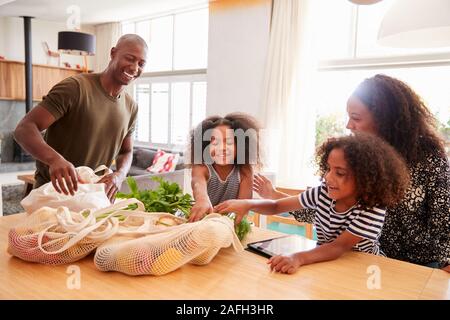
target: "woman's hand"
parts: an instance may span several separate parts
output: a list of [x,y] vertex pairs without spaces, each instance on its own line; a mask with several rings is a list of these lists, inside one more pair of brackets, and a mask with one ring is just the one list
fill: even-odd
[[196,201],[190,212],[189,221],[190,222],[195,222],[201,220],[206,215],[213,212],[213,208],[211,203],[209,199],[203,199]]
[[282,255],[271,257],[267,262],[270,266],[271,270],[278,272],[292,274],[296,272],[299,267],[303,264],[302,262],[301,253],[296,253],[298,254],[294,254],[286,256],[280,256]]
[[257,192],[261,198],[268,199],[275,199],[278,197],[275,197],[275,196],[277,192],[274,187],[272,183],[269,179],[264,176],[260,174],[256,174],[254,175],[253,186],[253,190]]
[[248,200],[228,200],[221,203],[214,207],[214,211],[220,213],[230,213],[232,212],[236,214],[235,223],[236,225],[240,223],[243,217],[247,214],[250,209],[249,203]]

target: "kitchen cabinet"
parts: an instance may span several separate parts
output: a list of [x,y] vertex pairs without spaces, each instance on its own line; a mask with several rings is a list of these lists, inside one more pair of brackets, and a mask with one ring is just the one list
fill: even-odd
[[[24,62],[5,60],[0,60],[0,100],[10,100],[25,101],[25,67]],[[33,101],[41,101],[43,96],[47,94],[50,89],[58,82],[68,77],[81,73],[82,70],[59,67],[47,65],[33,64],[32,70],[33,72]]]

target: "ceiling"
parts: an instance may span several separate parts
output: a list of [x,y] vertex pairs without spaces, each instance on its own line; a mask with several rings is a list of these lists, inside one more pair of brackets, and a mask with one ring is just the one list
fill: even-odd
[[0,0],[0,16],[18,17],[23,16],[30,16],[37,19],[60,22],[64,22],[69,18],[70,14],[65,11],[75,3],[80,9],[81,24],[98,24],[116,21],[121,21],[150,15],[163,12],[180,9],[195,5],[207,4],[208,0],[129,0],[127,1],[121,0],[26,0]]

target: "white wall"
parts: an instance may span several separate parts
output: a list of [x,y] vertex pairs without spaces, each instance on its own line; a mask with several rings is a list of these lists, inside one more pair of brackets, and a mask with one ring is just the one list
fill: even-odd
[[261,113],[262,109],[261,102],[264,75],[269,39],[271,7],[271,0],[218,0],[210,3],[209,18],[209,41],[207,79],[208,83],[207,100],[207,116],[216,114],[224,115],[230,112],[239,111],[250,113],[261,121]]
[[[61,23],[36,19],[32,19],[31,29],[32,35],[32,50],[33,64],[46,64],[57,65],[57,60],[55,57],[48,61],[42,45],[43,40],[47,42],[51,50],[57,51],[58,32],[67,30],[65,23]],[[24,61],[24,36],[23,19],[14,17],[0,17],[0,55],[5,56],[6,59],[11,60]],[[61,57],[61,62],[68,62],[74,67],[78,64],[82,67],[83,61],[82,57],[62,54]],[[93,27],[83,27],[81,31],[91,33],[95,31]],[[88,64],[89,70],[93,68],[94,59],[88,56]]]

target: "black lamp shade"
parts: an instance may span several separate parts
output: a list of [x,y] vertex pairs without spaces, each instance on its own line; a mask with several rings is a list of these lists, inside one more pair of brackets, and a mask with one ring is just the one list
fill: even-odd
[[80,32],[72,31],[63,31],[58,33],[58,50],[63,53],[78,55],[95,55],[95,36],[90,34]]

